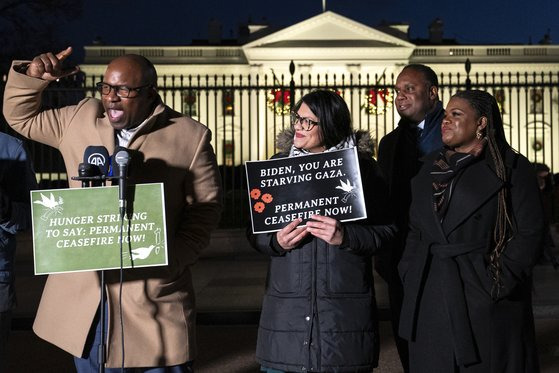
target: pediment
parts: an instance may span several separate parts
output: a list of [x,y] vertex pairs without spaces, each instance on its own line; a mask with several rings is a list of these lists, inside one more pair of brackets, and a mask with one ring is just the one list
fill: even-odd
[[257,48],[329,48],[334,47],[353,48],[373,47],[380,48],[414,48],[413,44],[401,39],[355,21],[330,11],[327,11],[318,15],[253,41],[242,47],[245,51]]

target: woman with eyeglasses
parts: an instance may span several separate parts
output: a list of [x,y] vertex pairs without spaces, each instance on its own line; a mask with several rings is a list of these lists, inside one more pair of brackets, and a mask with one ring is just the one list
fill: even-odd
[[353,132],[348,106],[339,95],[329,90],[316,90],[307,94],[297,103],[291,116],[291,128],[279,134],[277,144],[281,152],[273,157],[293,157],[308,154],[357,147],[368,219],[343,223],[331,217],[314,215],[305,227],[298,227],[302,220],[294,220],[276,233],[248,235],[253,247],[271,257],[259,328],[256,356],[263,372],[370,372],[377,366],[379,349],[378,323],[371,262],[372,256],[395,234],[387,208],[387,187],[373,158],[373,144],[369,133],[364,131]]

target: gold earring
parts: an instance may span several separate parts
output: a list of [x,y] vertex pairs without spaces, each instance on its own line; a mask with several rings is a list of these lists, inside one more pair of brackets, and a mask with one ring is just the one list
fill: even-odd
[[476,132],[476,137],[478,140],[482,138],[482,135],[481,130],[478,129]]

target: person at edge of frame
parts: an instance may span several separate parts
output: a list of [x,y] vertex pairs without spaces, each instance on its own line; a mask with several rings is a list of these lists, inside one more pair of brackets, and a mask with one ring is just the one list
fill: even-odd
[[31,228],[30,191],[37,188],[37,182],[32,163],[25,146],[21,140],[7,134],[0,132],[0,372],[6,372],[10,346],[9,339],[11,327],[12,311],[17,305],[15,286],[15,267],[16,233]]

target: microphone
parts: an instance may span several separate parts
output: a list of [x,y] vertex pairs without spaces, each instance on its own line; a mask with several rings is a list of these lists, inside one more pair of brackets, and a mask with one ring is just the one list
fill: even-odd
[[115,152],[114,159],[118,167],[118,171],[119,175],[118,177],[119,193],[119,205],[121,217],[125,217],[124,216],[126,209],[126,191],[127,183],[126,183],[128,167],[131,159],[129,154],[126,148],[120,147],[116,147]]
[[84,152],[84,162],[79,164],[78,169],[78,177],[72,177],[72,180],[82,180],[82,187],[99,186],[104,182],[107,172],[107,161],[109,157],[107,149],[103,146],[88,146]]
[[97,176],[98,170],[96,170],[94,165],[87,163],[80,163],[78,167],[78,180],[82,180],[82,184],[81,186],[82,188],[89,187],[89,182],[93,176]]
[[104,179],[108,173],[108,165],[109,155],[107,149],[103,146],[89,146],[84,150],[84,154],[83,163],[91,165],[94,171],[90,176],[99,176],[99,179],[93,181],[93,186],[100,186],[104,181]]
[[108,165],[109,155],[107,149],[103,146],[88,146],[84,152],[84,163],[88,163],[98,167],[100,175],[107,175],[108,171]]

